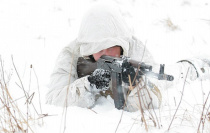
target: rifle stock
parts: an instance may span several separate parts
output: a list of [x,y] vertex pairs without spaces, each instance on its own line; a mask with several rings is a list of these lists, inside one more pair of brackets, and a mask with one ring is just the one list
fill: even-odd
[[83,57],[79,57],[77,63],[77,70],[78,78],[79,78],[83,77],[87,75],[91,75],[94,71],[96,68],[97,70],[97,62],[95,62],[90,59],[84,59]]

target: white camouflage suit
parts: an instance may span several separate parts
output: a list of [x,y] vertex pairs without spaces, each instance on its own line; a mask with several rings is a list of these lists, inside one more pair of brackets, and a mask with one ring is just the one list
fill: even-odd
[[[81,25],[79,33],[77,38],[64,48],[59,55],[57,59],[55,67],[50,79],[49,90],[46,95],[46,103],[61,106],[76,106],[90,108],[94,106],[96,100],[95,96],[98,94],[99,90],[91,86],[86,76],[78,79],[77,70],[77,62],[79,57],[85,57],[91,55],[100,51],[117,45],[122,47],[124,56],[131,57],[133,60],[142,61],[150,65],[154,65],[155,64],[152,57],[148,51],[144,46],[137,38],[133,36],[126,24],[117,8],[115,9],[101,6],[97,6],[88,11],[84,17]],[[126,110],[131,111],[135,111],[139,109],[139,102],[137,92],[138,85],[131,92],[128,97]],[[158,108],[161,103],[161,99],[158,99],[157,94],[151,93],[153,107]],[[150,99],[148,96],[142,95],[141,98],[146,99],[146,104],[150,103]],[[149,88],[149,92],[152,92]]]

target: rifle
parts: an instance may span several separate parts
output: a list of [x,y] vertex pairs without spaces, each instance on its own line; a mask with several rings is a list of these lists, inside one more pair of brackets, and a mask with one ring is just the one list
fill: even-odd
[[78,76],[79,78],[91,74],[95,71],[94,70],[99,68],[102,69],[111,71],[112,92],[113,93],[115,108],[120,109],[124,107],[125,100],[124,98],[124,94],[122,88],[122,81],[128,83],[128,77],[124,75],[123,76],[123,71],[127,71],[126,70],[131,68],[136,69],[135,76],[131,77],[131,81],[137,79],[138,79],[143,75],[161,80],[173,81],[174,77],[171,75],[164,74],[164,64],[160,64],[160,68],[159,73],[156,73],[152,72],[152,66],[150,65],[145,64],[144,62],[140,62],[133,60],[128,57],[121,57],[121,58],[102,55],[97,62],[91,61],[92,60],[87,60],[82,57],[78,58],[77,69]]

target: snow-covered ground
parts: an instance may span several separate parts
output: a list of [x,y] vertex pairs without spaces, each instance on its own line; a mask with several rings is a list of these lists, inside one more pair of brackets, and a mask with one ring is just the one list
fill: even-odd
[[[71,41],[76,38],[81,20],[82,16],[91,4],[101,0],[0,0],[0,55],[5,73],[5,81],[11,74],[11,79],[8,85],[8,89],[14,99],[24,96],[20,83],[13,65],[11,55],[24,86],[27,91],[30,89],[29,94],[35,93],[33,101],[37,111],[49,116],[43,117],[43,125],[41,119],[31,124],[34,132],[39,133],[43,133],[50,132],[55,133],[62,132],[65,128],[65,132],[81,133],[88,132],[94,133],[98,132],[105,133],[116,132],[121,133],[136,132],[146,132],[144,124],[141,120],[141,112],[123,112],[114,108],[113,100],[109,97],[107,98],[100,98],[97,102],[95,107],[91,109],[76,107],[63,108],[47,105],[45,104],[44,100],[50,73],[52,72],[56,58],[61,49]],[[146,46],[151,52],[158,63],[165,63],[166,66],[172,64],[181,59],[185,59],[197,56],[210,56],[210,0],[112,0],[121,7],[124,16],[126,20],[130,25],[135,34]],[[182,101],[170,128],[170,132],[197,132],[204,103],[210,89],[210,79],[202,81],[197,80],[191,83],[186,83]],[[155,110],[158,120],[156,128],[146,111],[145,114],[149,132],[166,132],[169,126],[180,100],[183,84],[179,84],[171,88],[163,88],[163,103],[161,109]],[[210,132],[210,118],[205,121],[204,132]],[[18,106],[25,111],[26,105],[24,101],[19,100]],[[38,91],[40,91],[41,105],[43,111],[40,111],[39,102],[39,95]],[[0,123],[3,123],[3,115],[1,111],[1,118]],[[210,101],[207,102],[205,112],[208,107]],[[202,123],[199,131],[202,131]],[[2,104],[0,101],[0,110],[1,108]],[[1,75],[1,83],[2,81],[2,73]],[[107,3],[110,2],[103,0]]]

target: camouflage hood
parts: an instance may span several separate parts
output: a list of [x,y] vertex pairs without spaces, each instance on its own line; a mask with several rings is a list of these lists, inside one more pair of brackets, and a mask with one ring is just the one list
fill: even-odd
[[129,47],[129,41],[130,43],[132,37],[131,33],[122,16],[119,10],[115,7],[115,8],[102,5],[99,5],[92,8],[87,12],[83,18],[77,40],[77,44],[81,45],[80,46],[80,54],[83,56],[87,56],[100,51],[117,45],[122,47],[124,51],[124,55],[128,55]]

